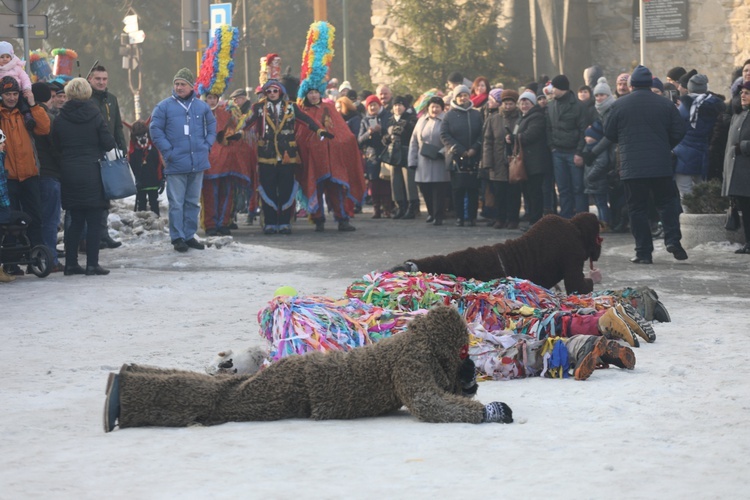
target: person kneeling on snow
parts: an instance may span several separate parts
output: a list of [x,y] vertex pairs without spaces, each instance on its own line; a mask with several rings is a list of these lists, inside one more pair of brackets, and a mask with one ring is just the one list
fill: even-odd
[[269,421],[289,418],[346,419],[380,416],[406,406],[413,415],[424,422],[509,423],[513,421],[511,409],[504,403],[494,402],[485,405],[469,398],[477,391],[474,366],[468,356],[469,335],[465,321],[455,309],[441,305],[410,322],[406,332],[371,345],[344,352],[313,353],[285,358],[251,376],[214,376],[185,371],[160,369],[136,365],[124,365],[118,374],[110,373],[104,412],[104,432],[110,432],[118,423],[120,427],[210,425],[242,421]]

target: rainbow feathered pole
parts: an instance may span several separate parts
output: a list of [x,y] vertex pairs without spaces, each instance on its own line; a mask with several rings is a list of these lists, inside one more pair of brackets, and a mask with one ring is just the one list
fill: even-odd
[[51,51],[52,56],[54,56],[53,74],[57,76],[63,75],[70,76],[73,74],[73,64],[78,55],[73,49],[57,48]]
[[303,99],[310,90],[317,89],[321,94],[325,94],[329,68],[334,54],[333,46],[335,33],[335,28],[326,21],[316,21],[309,27],[305,48],[303,53],[300,77],[302,81],[298,93],[298,98]]
[[48,61],[48,54],[42,50],[38,49],[30,52],[30,58],[29,56],[32,83],[48,81],[52,76],[52,69]]
[[199,74],[194,87],[196,92],[201,95],[211,94],[218,95],[223,94],[232,78],[234,67],[233,57],[239,42],[239,30],[234,27],[223,25],[216,29],[214,36],[208,48],[204,53]]

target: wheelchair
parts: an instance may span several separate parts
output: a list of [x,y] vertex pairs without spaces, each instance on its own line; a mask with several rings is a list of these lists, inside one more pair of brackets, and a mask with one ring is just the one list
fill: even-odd
[[26,266],[29,271],[39,278],[43,278],[49,275],[53,266],[54,258],[49,248],[44,245],[32,246],[27,234],[28,224],[28,216],[20,212],[11,212],[9,222],[0,222],[0,263],[6,266],[13,265]]

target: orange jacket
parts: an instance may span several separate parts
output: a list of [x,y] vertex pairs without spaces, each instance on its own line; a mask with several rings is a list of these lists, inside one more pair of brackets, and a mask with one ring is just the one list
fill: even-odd
[[[30,134],[25,127],[23,115],[16,108],[10,109],[0,105],[0,127],[6,135],[6,152],[5,167],[8,172],[8,179],[23,181],[31,177],[39,175],[39,169],[34,146]],[[45,110],[40,106],[36,105],[31,108],[31,113],[36,123],[34,131],[37,135],[47,135],[50,131],[50,120]]]

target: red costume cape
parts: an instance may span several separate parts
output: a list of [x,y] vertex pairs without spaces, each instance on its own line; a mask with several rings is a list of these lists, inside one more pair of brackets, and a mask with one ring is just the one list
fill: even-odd
[[343,118],[332,103],[323,101],[317,106],[309,106],[300,105],[301,109],[335,137],[321,141],[318,136],[306,127],[297,127],[296,134],[301,159],[304,167],[298,174],[298,181],[307,200],[309,213],[315,213],[318,209],[318,183],[328,180],[344,187],[346,197],[354,203],[362,203],[365,195],[365,183],[360,153],[356,137],[352,133]]

